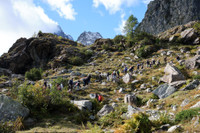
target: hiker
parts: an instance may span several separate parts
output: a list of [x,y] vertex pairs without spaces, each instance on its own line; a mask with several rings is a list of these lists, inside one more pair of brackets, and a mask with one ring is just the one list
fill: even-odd
[[147,59],[146,64],[147,69],[150,64],[149,60],[148,61]]
[[118,79],[120,76],[120,71],[118,69],[116,72],[117,74]]
[[116,80],[116,71],[113,71],[112,76],[112,81],[115,82]]
[[103,100],[103,96],[99,94],[97,94],[98,98],[97,96],[99,102],[102,102]]
[[156,63],[157,66],[161,65],[160,64],[160,60],[158,59]]
[[46,89],[47,87],[47,81],[44,81],[44,86],[43,84],[44,87],[42,88]]
[[73,77],[72,79],[68,81],[69,89],[69,91],[72,91],[73,87]]
[[164,64],[167,64],[167,57],[168,56],[164,57]]
[[150,69],[152,67],[152,63],[150,61],[149,65]]
[[107,81],[109,81],[109,77],[110,73],[108,71],[106,77],[107,75]]
[[179,61],[180,59],[179,55],[178,57],[177,55],[176,60]]
[[141,65],[141,69],[145,68],[144,67],[142,62]]
[[140,64],[137,64],[137,70],[139,70]]
[[76,90],[79,90],[80,88],[80,81],[79,79],[75,85]]
[[124,73],[126,74],[128,69],[126,65],[125,64]]
[[152,63],[154,66],[156,62],[155,59],[152,59]]
[[83,86],[89,85],[91,77],[91,75],[89,73],[88,76],[85,78],[83,80],[84,85]]
[[100,73],[99,76],[99,82],[103,81],[102,80],[102,73]]
[[62,82],[60,85],[61,90],[63,90],[63,87],[64,89]]
[[134,67],[135,66],[132,66],[129,68],[129,72],[133,73]]

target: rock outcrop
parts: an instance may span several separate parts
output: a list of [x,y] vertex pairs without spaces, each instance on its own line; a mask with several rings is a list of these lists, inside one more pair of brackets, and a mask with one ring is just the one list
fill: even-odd
[[16,101],[15,101],[9,97],[8,97],[4,95],[0,95],[0,121],[14,121],[19,117],[24,117],[24,118],[28,116],[30,111],[29,110],[29,109],[22,106],[21,103],[20,103]]
[[191,21],[200,20],[200,1],[198,0],[153,0],[155,1],[151,1],[148,6],[148,9],[143,20],[142,21],[139,26],[139,29],[148,33],[154,34],[155,35],[162,32],[167,30],[178,25],[186,24],[187,23]]
[[[56,36],[52,34],[46,33],[38,33],[38,37],[26,39],[27,38],[21,38],[17,40],[9,50],[8,53],[4,54],[0,57],[0,68],[5,68],[10,70],[14,73],[18,74],[22,74],[26,72],[28,70],[34,67],[39,67],[43,69],[51,68],[55,68],[63,66],[65,66],[71,62],[70,59],[75,56],[79,57],[83,61],[86,56],[84,53],[80,53],[80,51],[77,47],[76,49],[77,43],[75,42],[64,38],[60,39]],[[83,47],[81,44],[80,47],[82,46]]]
[[78,37],[77,42],[85,45],[89,45],[93,44],[96,40],[102,38],[101,34],[97,32],[84,32]]

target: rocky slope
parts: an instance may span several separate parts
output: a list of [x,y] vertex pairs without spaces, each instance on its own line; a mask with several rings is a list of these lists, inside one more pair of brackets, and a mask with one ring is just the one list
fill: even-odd
[[88,31],[90,32],[84,32],[78,37],[77,42],[85,45],[90,45],[94,43],[96,39],[98,39],[102,38],[101,34],[97,32],[92,32]]
[[198,0],[155,0],[151,2],[150,2],[148,6],[148,9],[143,20],[142,21],[139,26],[139,29],[148,33],[153,34],[157,34],[173,27],[179,25],[185,24],[191,21],[198,20],[200,20],[200,1]]
[[58,26],[58,31],[54,33],[55,35],[60,36],[67,39],[74,41],[71,35],[65,34],[60,26]]

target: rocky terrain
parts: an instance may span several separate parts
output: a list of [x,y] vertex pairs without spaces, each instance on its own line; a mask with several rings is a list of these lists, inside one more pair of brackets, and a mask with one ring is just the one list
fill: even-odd
[[[90,132],[94,133],[107,132],[123,133],[129,130],[137,132],[200,132],[199,115],[200,108],[199,104],[200,98],[200,43],[194,40],[200,38],[199,34],[200,30],[193,27],[199,22],[190,22],[189,24],[175,27],[164,32],[155,37],[145,34],[141,34],[138,41],[132,46],[126,45],[126,47],[121,46],[114,43],[113,39],[97,39],[93,45],[87,47],[64,38],[60,38],[51,34],[41,33],[35,38],[22,38],[16,41],[10,49],[8,53],[0,56],[0,94],[0,120],[5,123],[0,125],[0,131],[5,132],[10,132],[19,130],[22,132]],[[41,79],[31,80],[24,73],[35,67],[44,69],[43,70]],[[69,91],[68,81],[73,78],[75,86],[79,79],[81,86],[73,88],[72,92]],[[84,86],[83,83],[88,74],[92,75],[89,85]],[[96,93],[103,95],[103,101],[99,103],[95,97]],[[118,70],[120,75],[113,76]],[[12,124],[4,124],[9,121],[13,121]],[[139,129],[135,128],[135,124],[138,124]],[[129,68],[134,65],[131,71]],[[123,70],[127,67],[127,72]]]
[[77,42],[85,45],[90,45],[94,43],[95,41],[96,40],[102,38],[101,34],[97,32],[92,32],[88,31],[90,32],[84,32],[78,37]]
[[148,9],[143,20],[142,21],[139,26],[139,29],[148,33],[156,35],[157,34],[161,32],[163,32],[175,26],[182,25],[192,21],[200,20],[200,1],[198,0],[154,0],[153,2],[152,0],[148,6]]

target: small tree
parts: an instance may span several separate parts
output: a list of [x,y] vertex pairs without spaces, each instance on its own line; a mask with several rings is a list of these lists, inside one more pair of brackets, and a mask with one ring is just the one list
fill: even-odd
[[132,15],[131,15],[126,22],[124,27],[123,32],[125,33],[128,40],[133,40],[134,32],[135,29],[138,23],[138,22],[137,18]]

